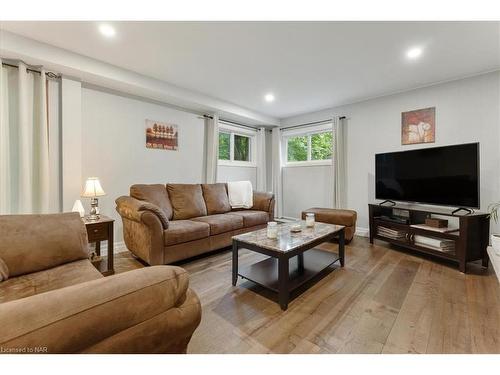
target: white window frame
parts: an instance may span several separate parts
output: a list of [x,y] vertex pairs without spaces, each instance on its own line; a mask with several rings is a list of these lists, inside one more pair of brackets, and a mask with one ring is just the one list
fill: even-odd
[[[282,144],[283,156],[282,160],[284,160],[283,165],[285,167],[298,167],[311,166],[332,165],[332,159],[318,160],[312,160],[311,157],[312,150],[311,149],[311,136],[315,134],[323,133],[332,131],[332,123],[328,123],[317,126],[304,128],[305,129],[295,129],[287,131],[286,129],[283,129],[282,138]],[[300,137],[302,136],[307,136],[308,142],[307,161],[288,161],[288,142],[289,138]]]
[[[229,133],[230,137],[230,160],[224,160],[218,159],[218,165],[221,166],[246,167],[256,167],[256,141],[257,129],[254,131],[250,129],[245,129],[238,127],[225,124],[221,124],[219,127],[219,133]],[[234,160],[234,135],[248,137],[250,142],[249,152],[250,160],[248,161],[244,161]]]

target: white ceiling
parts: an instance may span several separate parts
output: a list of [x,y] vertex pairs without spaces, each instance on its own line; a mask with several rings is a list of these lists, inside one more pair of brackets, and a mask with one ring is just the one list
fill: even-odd
[[[267,115],[281,118],[356,101],[500,68],[500,22],[109,22],[118,32],[114,39],[105,39],[97,30],[98,22],[45,22],[1,22],[1,27],[12,32],[84,55],[192,90],[206,94]],[[417,45],[425,49],[422,57],[416,61],[408,61],[405,56],[406,49]],[[268,92],[274,92],[276,99],[275,103],[266,103],[262,97]]]

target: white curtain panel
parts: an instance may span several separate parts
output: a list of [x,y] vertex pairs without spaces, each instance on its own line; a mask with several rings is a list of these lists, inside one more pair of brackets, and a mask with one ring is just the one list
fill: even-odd
[[39,165],[35,165],[34,172],[35,200],[38,212],[45,213],[49,213],[50,195],[50,180],[49,157],[48,113],[47,90],[47,83],[45,71],[42,68],[40,76],[37,75],[37,83],[34,88],[38,91],[35,95],[35,99],[34,103],[37,121],[33,123],[34,133],[34,150],[35,154],[34,161]]
[[334,181],[333,188],[333,208],[346,208],[347,200],[346,183],[347,185],[346,166],[346,140],[345,127],[346,119],[334,115],[332,129],[333,134],[332,139],[332,169]]
[[0,213],[44,213],[48,211],[50,184],[49,173],[49,149],[47,111],[46,78],[43,70],[41,74],[28,71],[25,64],[19,63],[18,69],[2,65],[1,72],[1,83],[0,132],[1,136],[0,145],[1,174],[0,179]]
[[7,214],[11,212],[11,187],[10,154],[10,137],[9,114],[9,80],[7,68],[4,68],[1,64],[1,58],[0,61],[0,214]]
[[34,213],[33,200],[33,177],[34,173],[33,168],[34,149],[33,136],[34,132],[33,125],[34,115],[39,114],[34,111],[34,74],[29,74],[24,64],[20,63],[18,69],[18,83],[17,87],[18,99],[17,107],[18,113],[18,135],[17,139],[18,143],[18,176],[19,180],[18,189],[19,193],[18,208],[18,213]]
[[266,128],[262,127],[258,130],[257,138],[257,155],[256,159],[257,163],[257,184],[256,189],[259,191],[266,191],[267,186],[266,181],[267,172],[266,171]]
[[61,92],[61,84],[60,80],[47,79],[47,95],[48,117],[49,158],[49,189],[50,187],[49,210],[50,213],[62,212],[62,192],[61,169],[62,165],[61,160],[61,149],[60,140],[62,136],[60,126],[60,105],[59,100]]
[[212,119],[208,118],[205,120],[206,128],[206,183],[215,183],[217,180],[217,170],[219,146],[219,116],[216,114],[212,114]]
[[272,184],[273,192],[275,196],[276,207],[275,214],[276,217],[282,217],[283,212],[282,187],[282,158],[281,143],[282,139],[281,134],[281,130],[277,127],[272,129]]

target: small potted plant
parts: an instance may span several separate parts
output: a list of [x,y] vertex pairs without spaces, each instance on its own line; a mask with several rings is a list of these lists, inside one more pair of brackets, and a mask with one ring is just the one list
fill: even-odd
[[[498,221],[500,206],[500,202],[496,202],[489,205],[488,210],[490,214],[490,215],[497,224]],[[493,248],[494,248],[496,252],[500,253],[500,234],[496,233],[498,234],[491,234],[491,244]]]

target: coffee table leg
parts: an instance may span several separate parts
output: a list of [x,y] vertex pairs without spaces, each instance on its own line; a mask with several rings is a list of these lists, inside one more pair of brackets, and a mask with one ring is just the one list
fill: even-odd
[[338,248],[341,267],[344,267],[345,259],[345,229],[342,229],[339,233],[339,238],[338,240],[339,246]]
[[279,293],[279,303],[282,310],[286,310],[288,306],[289,298],[288,284],[289,278],[289,259],[281,256],[278,260],[278,271]]
[[232,286],[236,286],[237,281],[238,269],[238,248],[237,244],[233,242],[232,249]]
[[297,255],[297,261],[298,271],[301,275],[303,273],[304,269],[304,255],[305,254],[301,253]]

